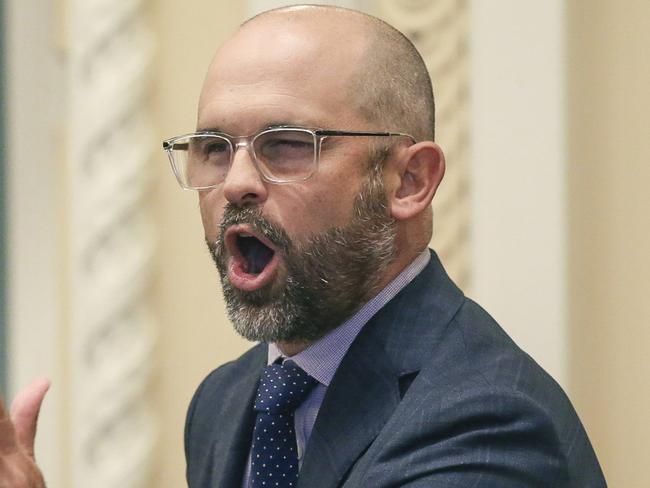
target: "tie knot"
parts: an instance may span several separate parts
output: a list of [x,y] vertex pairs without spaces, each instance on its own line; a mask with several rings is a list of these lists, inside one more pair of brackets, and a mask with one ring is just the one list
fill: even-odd
[[318,382],[291,361],[283,364],[274,364],[266,366],[261,377],[255,402],[255,410],[273,413],[292,413],[304,400],[311,390]]

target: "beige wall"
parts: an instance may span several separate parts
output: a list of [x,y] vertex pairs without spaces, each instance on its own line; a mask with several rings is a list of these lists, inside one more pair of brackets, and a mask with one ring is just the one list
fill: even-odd
[[567,158],[565,144],[565,0],[549,0],[530,2],[518,0],[501,0],[494,2],[471,0],[469,6],[470,165],[469,178],[471,205],[470,247],[471,296],[490,312],[512,338],[563,386],[567,388],[566,235],[565,169]]
[[650,343],[650,167],[650,33],[650,3],[646,0],[607,1],[603,0],[577,0],[569,2],[569,140],[570,164],[568,168],[570,213],[569,302],[571,321],[570,364],[573,399],[591,435],[611,487],[640,488],[648,486],[647,463],[650,458],[650,363],[647,356]]
[[[218,365],[238,356],[249,344],[235,336],[224,315],[217,273],[205,248],[195,192],[183,192],[175,181],[166,158],[160,149],[156,163],[157,178],[153,203],[158,226],[158,270],[155,278],[154,303],[160,324],[158,354],[159,359],[157,380],[154,386],[155,403],[161,417],[159,451],[155,477],[151,485],[157,488],[174,488],[185,486],[184,471],[185,466],[182,435],[185,413],[192,394],[204,376]],[[214,50],[243,19],[243,5],[225,0],[191,1],[162,0],[150,3],[155,29],[159,37],[157,67],[154,97],[154,112],[158,140],[194,130],[198,96],[203,76]]]

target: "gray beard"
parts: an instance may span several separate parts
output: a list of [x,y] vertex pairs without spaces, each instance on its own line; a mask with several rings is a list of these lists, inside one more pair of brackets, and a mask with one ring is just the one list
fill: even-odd
[[[293,242],[282,228],[262,217],[259,207],[237,207],[228,203],[221,224],[221,233],[216,243],[207,243],[219,271],[228,315],[238,333],[248,340],[267,342],[311,342],[321,338],[351,316],[378,291],[378,286],[395,257],[396,223],[389,213],[382,178],[373,170],[354,202],[354,214],[350,223],[343,227],[333,227],[300,243]],[[280,283],[274,282],[258,290],[246,292],[234,287],[227,278],[227,264],[224,231],[229,226],[242,223],[249,224],[273,242],[283,257],[287,271],[286,280]]]

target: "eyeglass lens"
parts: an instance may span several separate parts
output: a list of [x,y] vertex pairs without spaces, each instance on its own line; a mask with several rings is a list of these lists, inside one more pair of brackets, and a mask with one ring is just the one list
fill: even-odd
[[[275,181],[294,181],[306,178],[314,172],[316,163],[316,136],[308,130],[289,129],[263,131],[252,139],[253,153],[258,167],[265,177]],[[184,186],[191,188],[201,188],[214,186],[223,182],[227,175],[233,155],[233,146],[230,140],[222,136],[197,134],[176,140],[172,147],[172,157],[176,172]]]

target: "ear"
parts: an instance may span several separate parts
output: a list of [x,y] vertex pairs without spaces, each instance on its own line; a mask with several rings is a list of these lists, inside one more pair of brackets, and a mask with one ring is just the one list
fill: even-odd
[[417,215],[428,208],[444,175],[445,169],[445,159],[441,148],[435,143],[431,141],[424,141],[408,147],[396,162],[397,178],[397,186],[391,194],[390,208],[391,214],[396,220],[406,220]]

